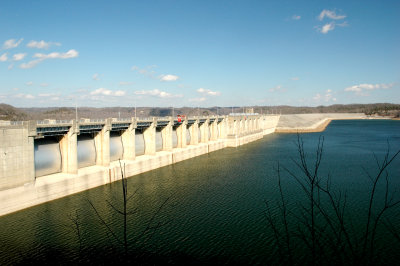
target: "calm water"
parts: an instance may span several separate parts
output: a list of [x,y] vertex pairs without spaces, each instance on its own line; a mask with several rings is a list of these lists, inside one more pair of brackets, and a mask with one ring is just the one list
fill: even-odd
[[[136,212],[128,217],[128,230],[129,248],[138,252],[158,255],[165,262],[173,263],[176,258],[188,261],[203,261],[215,260],[226,263],[266,264],[271,255],[271,246],[267,243],[274,238],[263,213],[266,209],[265,200],[271,203],[273,213],[279,213],[275,203],[278,199],[276,167],[278,163],[298,173],[291,159],[297,159],[296,134],[271,134],[258,141],[236,148],[228,148],[127,179],[129,193],[136,192],[128,206]],[[117,182],[9,215],[0,218],[0,265],[13,264],[55,258],[49,263],[60,263],[67,258],[70,262],[82,261],[82,257],[101,251],[101,256],[110,257],[124,249],[101,222],[88,202],[92,202],[112,231],[122,239],[123,227],[121,215],[112,210],[107,201],[119,207],[121,200],[121,183]],[[375,176],[377,169],[374,154],[382,161],[390,143],[391,152],[400,149],[400,121],[361,121],[333,121],[323,133],[302,134],[306,151],[312,159],[315,154],[316,145],[321,134],[325,139],[321,175],[332,175],[332,186],[348,193],[348,209],[356,219],[353,226],[362,228],[363,223],[359,221],[366,215],[367,201],[371,183],[366,173]],[[286,174],[282,172],[282,184],[290,209],[295,210],[303,200],[302,193],[295,181]],[[400,157],[389,167],[390,189],[400,190]],[[378,235],[384,245],[390,244],[390,252],[400,252],[399,243],[383,233]],[[395,224],[400,224],[400,213],[397,209],[388,213],[386,218]],[[149,234],[140,236],[147,226],[157,227],[158,222],[163,224]],[[79,224],[80,237],[77,230],[73,221]],[[382,188],[377,198],[382,198]],[[398,199],[400,192],[393,196]],[[165,206],[158,210],[167,199]]]

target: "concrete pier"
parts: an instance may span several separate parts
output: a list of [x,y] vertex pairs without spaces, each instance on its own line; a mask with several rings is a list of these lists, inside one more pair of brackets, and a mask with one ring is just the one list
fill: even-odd
[[73,121],[73,123],[68,132],[63,136],[62,137],[60,141],[60,146],[62,162],[62,172],[65,173],[73,174],[77,174],[78,167],[77,146],[77,136],[79,132],[78,129],[76,121]]
[[123,131],[121,135],[123,146],[124,147],[123,158],[125,160],[135,160],[136,155],[135,154],[135,132],[136,124],[134,118],[133,120],[132,118],[131,123],[127,129]]
[[103,127],[102,130],[97,133],[94,138],[96,150],[96,164],[99,165],[104,166],[108,166],[110,162],[110,146],[109,139],[110,141],[111,119],[107,119],[106,123]]

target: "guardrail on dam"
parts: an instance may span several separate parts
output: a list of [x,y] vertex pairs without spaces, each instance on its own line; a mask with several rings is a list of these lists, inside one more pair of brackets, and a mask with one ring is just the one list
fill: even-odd
[[229,116],[205,117],[190,117],[182,119],[164,118],[138,119],[108,119],[59,121],[53,120],[21,122],[0,126],[0,202],[0,216],[8,213],[112,182],[121,178],[119,159],[125,166],[125,176],[131,176],[167,165],[227,147],[235,147],[259,139],[264,135],[274,132],[280,117],[275,115],[238,114]]

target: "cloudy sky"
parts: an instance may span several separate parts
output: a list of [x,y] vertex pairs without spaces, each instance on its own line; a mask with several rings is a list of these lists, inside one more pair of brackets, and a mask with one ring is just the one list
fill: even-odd
[[400,103],[400,0],[378,1],[374,0],[344,1],[271,1],[216,1],[165,0],[155,1],[21,1],[1,0],[0,5],[0,102],[20,107],[39,106],[154,106],[206,106],[281,105],[310,106],[335,104],[387,102]]

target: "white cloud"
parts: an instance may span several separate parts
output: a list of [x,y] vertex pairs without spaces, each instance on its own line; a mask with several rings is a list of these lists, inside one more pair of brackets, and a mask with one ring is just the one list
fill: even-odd
[[327,34],[330,30],[331,32],[335,27],[335,23],[333,22],[329,22],[331,23],[328,23],[322,26],[322,28],[318,30],[323,34]]
[[170,93],[158,90],[159,89],[153,89],[155,90],[150,90],[144,91],[146,90],[136,91],[135,94],[140,95],[147,95],[162,98],[182,97],[184,96],[182,95],[174,95]]
[[23,40],[23,38],[21,38],[21,39],[17,41],[16,39],[10,39],[4,42],[3,47],[3,49],[9,49],[18,47],[19,45]]
[[19,61],[25,58],[26,54],[27,53],[17,53],[19,54],[14,54],[13,56],[13,60],[15,61]]
[[289,78],[294,81],[297,81],[301,78],[297,77],[291,77],[293,78]]
[[61,53],[55,52],[47,54],[37,53],[33,56],[34,58],[43,59],[41,60],[48,59],[66,59],[78,57],[79,53],[76,50],[72,49],[65,53]]
[[363,83],[365,84],[361,84],[348,87],[343,90],[349,92],[354,92],[357,94],[363,94],[365,90],[366,91],[378,90],[385,89],[391,89],[394,85],[394,83],[386,84],[367,84]]
[[341,27],[345,27],[349,26],[348,22],[346,21],[344,21],[344,22],[336,24],[336,25]]
[[[327,34],[330,31],[334,30],[336,26],[343,27],[348,26],[347,20],[341,23],[337,23],[334,21],[330,21],[329,23],[325,23],[322,27],[320,26],[316,26],[317,30],[323,34]],[[339,20],[343,19],[347,17],[346,15],[338,15],[335,10],[329,10],[325,9],[319,14],[318,18],[320,21],[324,20],[325,17],[330,19],[333,20]]]
[[175,75],[168,74],[166,75],[162,75],[159,77],[161,81],[175,81],[179,79],[179,77]]
[[4,62],[7,61],[8,57],[7,58],[7,53],[5,53],[1,55],[0,58],[0,62]]
[[40,86],[45,87],[46,87],[50,84],[45,83],[41,83]]
[[346,15],[337,15],[335,11],[333,10],[328,10],[324,9],[317,18],[321,21],[326,17],[327,17],[331,19],[338,20],[346,18]]
[[33,95],[29,94],[20,93],[13,96],[17,98],[28,99],[34,99],[35,97]]
[[90,91],[90,95],[96,95],[113,96],[123,96],[127,93],[124,91],[120,90],[114,91],[103,88],[100,88],[95,90],[91,92]]
[[36,59],[38,60],[33,60],[27,63],[23,63],[19,66],[21,67],[19,68],[26,69],[32,68],[42,61],[44,60],[42,60]]
[[313,100],[318,101],[321,99],[321,94],[317,93],[313,98]]
[[61,99],[58,94],[52,93],[40,93],[42,94],[38,94],[37,97],[42,98],[44,98],[45,101],[51,100],[52,101],[59,101]]
[[55,45],[55,46],[59,46],[62,44],[58,43],[50,42],[46,42],[42,40],[41,41],[37,41],[31,40],[27,45],[27,47],[32,48],[44,49],[48,49],[49,47]]
[[33,68],[34,67],[39,63],[45,60],[50,59],[68,59],[78,57],[79,53],[76,50],[72,49],[65,53],[61,53],[55,52],[48,54],[37,53],[32,57],[36,58],[38,58],[27,63],[24,63],[20,65],[20,68],[25,69]]
[[48,93],[43,93],[36,95],[39,97],[51,97],[55,95],[56,94]]
[[114,92],[114,95],[117,96],[123,96],[127,93],[126,92],[121,90],[118,90]]
[[205,97],[202,97],[198,98],[192,98],[187,101],[191,102],[202,102],[206,101],[206,98]]
[[279,91],[284,92],[287,90],[280,85],[277,86],[273,88],[270,88],[269,91],[272,92],[278,92]]
[[318,102],[323,101],[328,102],[333,101],[334,103],[337,99],[333,96],[333,94],[332,90],[328,89],[328,91],[327,89],[323,95],[322,95],[319,93],[316,94],[313,98],[313,100]]
[[300,20],[301,18],[301,16],[299,15],[293,15],[292,18],[292,20]]
[[142,75],[149,77],[153,79],[156,79],[155,74],[156,73],[153,69],[157,67],[156,65],[151,65],[142,69],[137,66],[134,66],[130,69],[133,71],[135,71]]
[[125,86],[130,85],[133,83],[131,82],[121,81],[120,83],[119,81],[119,86]]
[[25,85],[30,86],[34,84],[32,83],[34,82],[30,81],[25,83],[27,84]]
[[99,75],[100,74],[96,73],[94,75],[93,73],[92,79],[95,80],[99,80]]
[[196,91],[199,93],[204,95],[217,96],[221,94],[221,93],[217,91],[212,91],[208,89],[200,88]]

